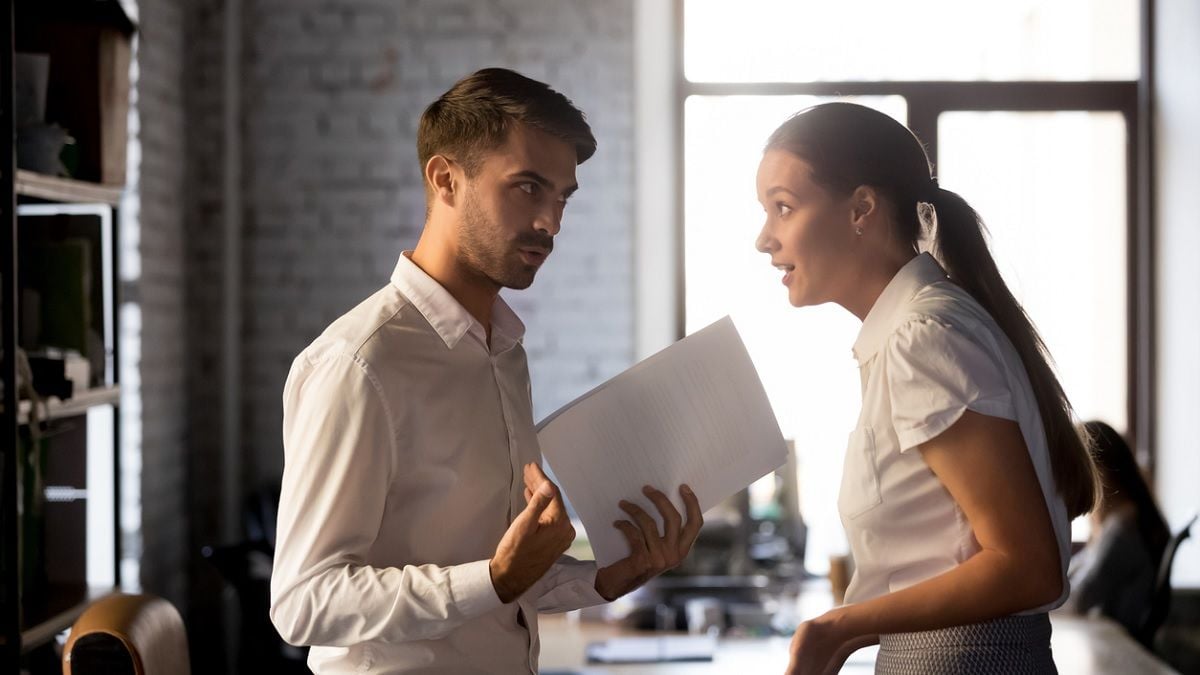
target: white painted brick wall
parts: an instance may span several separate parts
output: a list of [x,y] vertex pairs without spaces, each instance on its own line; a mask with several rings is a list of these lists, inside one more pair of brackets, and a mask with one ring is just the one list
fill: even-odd
[[536,415],[543,415],[629,365],[633,357],[632,200],[632,1],[442,0],[391,1],[257,0],[246,3],[244,86],[246,158],[245,323],[245,431],[249,481],[275,477],[282,471],[280,393],[291,359],[331,321],[386,282],[399,251],[414,245],[423,221],[424,205],[415,148],[416,123],[423,108],[463,75],[486,65],[507,66],[547,82],[571,98],[588,116],[599,141],[599,153],[579,169],[581,189],[568,208],[555,253],[529,291],[505,294],[526,322]]

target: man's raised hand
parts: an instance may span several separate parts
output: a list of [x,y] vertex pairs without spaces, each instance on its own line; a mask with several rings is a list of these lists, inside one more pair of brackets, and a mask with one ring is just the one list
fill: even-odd
[[527,506],[512,522],[498,546],[489,566],[493,585],[501,601],[507,603],[516,599],[545,574],[570,545],[575,538],[575,531],[568,517],[558,489],[545,475],[537,464],[526,464],[524,471]]

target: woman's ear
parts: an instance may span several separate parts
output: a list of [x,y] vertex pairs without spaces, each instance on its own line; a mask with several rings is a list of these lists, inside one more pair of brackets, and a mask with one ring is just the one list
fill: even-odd
[[850,198],[851,218],[851,225],[857,228],[864,228],[877,217],[880,207],[879,195],[873,186],[860,185],[855,189]]
[[424,173],[425,179],[434,200],[440,201],[448,206],[454,207],[458,187],[462,184],[458,179],[455,163],[441,155],[435,155],[428,160],[425,166]]

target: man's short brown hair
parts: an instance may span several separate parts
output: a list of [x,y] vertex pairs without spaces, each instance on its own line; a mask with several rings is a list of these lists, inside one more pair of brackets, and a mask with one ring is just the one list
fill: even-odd
[[547,85],[510,70],[501,68],[487,68],[476,72],[459,81],[425,110],[420,119],[417,138],[418,154],[422,169],[434,155],[442,154],[461,164],[469,176],[476,173],[485,153],[503,144],[513,124],[521,123],[554,136],[572,145],[576,149],[577,163],[581,164],[595,153],[596,141],[583,113],[567,98]]

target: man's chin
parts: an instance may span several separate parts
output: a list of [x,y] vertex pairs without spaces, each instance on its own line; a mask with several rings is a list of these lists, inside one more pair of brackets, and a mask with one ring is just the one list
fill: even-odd
[[503,287],[515,290],[524,290],[531,286],[537,272],[537,267],[527,266],[524,270],[507,274],[500,284]]

